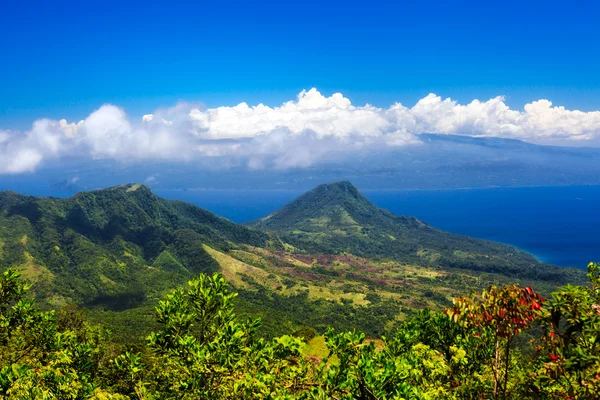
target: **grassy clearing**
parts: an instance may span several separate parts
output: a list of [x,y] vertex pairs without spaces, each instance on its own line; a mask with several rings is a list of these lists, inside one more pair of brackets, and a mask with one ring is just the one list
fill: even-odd
[[252,280],[274,291],[283,284],[280,278],[262,269],[245,263],[236,259],[229,255],[218,251],[204,244],[203,247],[217,262],[225,279],[235,287],[246,288],[250,288],[249,279],[244,279],[244,277],[248,277]]
[[[329,351],[327,348],[325,340],[323,336],[316,336],[308,342],[302,350],[303,355],[315,361],[315,362],[319,362],[329,356]],[[328,364],[332,364],[335,365],[339,364],[339,360],[337,356],[334,355],[328,360]]]
[[141,184],[134,184],[130,186],[126,191],[127,192],[133,192],[137,190],[141,187]]
[[310,300],[325,300],[345,304],[352,307],[367,306],[374,297],[397,301],[399,310],[417,307],[439,309],[447,305],[450,300],[460,294],[461,287],[446,286],[441,279],[449,275],[448,272],[433,268],[389,261],[375,261],[350,255],[301,255],[248,247],[243,250],[234,250],[226,254],[207,248],[208,252],[214,257],[221,266],[225,277],[235,286],[245,288],[262,286],[281,295],[290,296],[305,292]]
[[[328,357],[329,353],[325,340],[324,336],[316,336],[308,342],[302,350],[303,355],[316,359],[319,361]],[[364,343],[367,344],[373,342],[377,351],[383,350],[384,346],[384,342],[379,339],[371,339],[367,338]],[[339,359],[334,355],[329,359],[329,363],[336,365],[339,363]]]
[[32,282],[32,283],[36,283],[39,281],[49,281],[54,279],[54,275],[45,267],[37,264],[34,260],[30,253],[24,251],[25,262],[15,268],[21,272],[23,278]]

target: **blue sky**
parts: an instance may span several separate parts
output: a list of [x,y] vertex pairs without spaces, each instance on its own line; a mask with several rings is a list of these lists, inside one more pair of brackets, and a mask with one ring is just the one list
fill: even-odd
[[106,102],[116,104],[137,116],[182,100],[200,102],[209,107],[241,103],[277,105],[294,98],[301,90],[315,87],[327,95],[340,91],[354,103],[386,107],[398,100],[408,107],[431,92],[466,103],[475,98],[485,100],[503,94],[509,107],[521,110],[524,104],[544,97],[556,104],[586,111],[600,109],[600,31],[597,24],[600,7],[596,2],[509,1],[497,2],[444,1],[440,2],[311,2],[115,2],[111,1],[39,2],[4,1],[0,19],[0,129],[27,129],[37,117],[82,119]]

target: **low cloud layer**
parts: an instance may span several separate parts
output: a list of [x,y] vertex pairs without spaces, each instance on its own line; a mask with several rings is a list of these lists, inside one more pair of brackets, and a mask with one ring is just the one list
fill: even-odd
[[123,109],[113,105],[104,105],[80,122],[72,122],[41,119],[34,122],[31,130],[24,132],[0,131],[0,174],[14,174],[34,171],[45,161],[66,157],[89,159],[110,159],[125,162],[156,160],[179,162],[195,162],[217,167],[242,166],[253,169],[306,167],[329,158],[371,148],[419,145],[418,133],[456,134],[472,136],[514,138],[536,143],[570,145],[597,145],[600,141],[600,111],[586,112],[555,107],[547,100],[539,100],[526,105],[522,111],[509,109],[501,96],[485,101],[475,100],[465,105],[431,94],[420,100],[411,109],[397,102],[389,108],[378,108],[370,105],[355,106],[339,92],[326,98],[314,88],[300,93],[296,100],[287,102],[278,107],[250,106],[245,103],[232,107],[221,107],[203,110],[190,104],[183,103],[145,115],[138,122],[129,118]]

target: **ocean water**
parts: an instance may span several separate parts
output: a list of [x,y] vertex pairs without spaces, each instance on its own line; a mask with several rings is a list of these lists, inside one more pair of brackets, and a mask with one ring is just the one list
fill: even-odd
[[[390,190],[364,191],[365,195],[374,203],[399,215],[412,215],[434,226],[451,232],[510,244],[535,255],[539,260],[557,265],[584,268],[591,261],[600,261],[600,186],[569,186],[565,187],[537,187],[439,190]],[[266,215],[300,195],[299,191],[195,190],[182,191],[156,190],[157,195],[167,198],[188,201],[236,222],[246,222]]]

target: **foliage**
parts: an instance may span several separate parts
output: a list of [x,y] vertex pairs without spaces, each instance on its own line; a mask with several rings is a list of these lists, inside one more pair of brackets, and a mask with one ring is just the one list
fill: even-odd
[[32,301],[23,297],[28,287],[20,281],[18,272],[9,269],[0,276],[0,395],[11,398],[26,399],[77,399],[98,396],[106,398],[119,398],[119,396],[111,396],[96,388],[96,382],[102,382],[101,371],[106,351],[104,345],[105,335],[101,328],[82,323],[77,330],[59,330],[54,312],[41,312],[34,307]]
[[[491,287],[480,293],[460,298],[444,313],[425,310],[399,325],[394,335],[380,341],[368,340],[362,332],[328,330],[323,334],[328,353],[322,358],[306,355],[304,341],[299,337],[283,336],[268,340],[257,336],[259,320],[241,320],[234,312],[235,293],[231,292],[221,274],[201,275],[189,282],[187,288],[174,290],[155,309],[159,329],[148,336],[146,348],[142,352],[128,351],[116,354],[111,350],[106,331],[87,322],[84,313],[75,308],[68,308],[58,313],[39,311],[25,295],[29,287],[22,283],[16,270],[8,270],[0,278],[0,396],[22,399],[226,399],[254,398],[273,399],[498,399],[526,398],[539,399],[600,399],[600,345],[599,265],[589,264],[590,286],[568,286],[560,289],[546,301],[528,287]],[[533,332],[531,344],[516,339]],[[300,333],[315,334],[304,328]]]
[[533,379],[533,392],[540,393],[552,398],[600,398],[600,264],[591,263],[588,268],[591,286],[567,286],[556,293],[543,309],[541,321],[544,325],[544,330],[538,350],[537,369]]
[[493,362],[491,366],[494,384],[493,394],[494,398],[507,398],[511,363],[511,347],[514,336],[529,328],[538,315],[544,301],[539,294],[533,292],[530,287],[522,288],[513,285],[500,288],[492,287],[482,293],[481,297],[475,296],[456,299],[453,309],[445,310],[449,317],[457,323],[474,331],[476,336],[485,338],[490,341],[494,349]]

